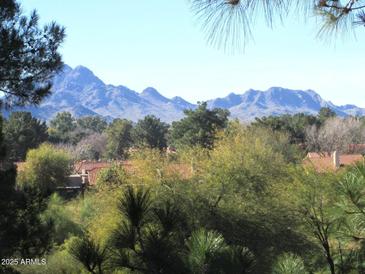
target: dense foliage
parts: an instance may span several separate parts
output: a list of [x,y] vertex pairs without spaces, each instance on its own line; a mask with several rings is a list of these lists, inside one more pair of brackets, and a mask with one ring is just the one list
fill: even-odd
[[184,113],[186,117],[176,122],[172,122],[172,128],[170,136],[171,143],[176,146],[195,146],[193,145],[201,146],[205,148],[212,148],[214,141],[216,137],[216,133],[227,126],[229,113],[227,110],[219,109],[215,109],[211,110],[207,108],[207,103],[201,103],[196,110],[185,110]]
[[18,185],[23,188],[33,188],[47,195],[55,190],[58,186],[62,186],[67,181],[67,177],[70,173],[71,165],[71,160],[68,154],[64,151],[55,149],[54,147],[48,144],[43,144],[38,148],[29,150],[26,157],[23,170],[18,173]]
[[[115,120],[101,133],[85,130],[85,136],[75,146],[71,143],[55,146],[44,144],[28,151],[24,168],[17,177],[21,192],[17,192],[12,179],[16,172],[3,173],[5,180],[1,186],[6,194],[2,200],[0,231],[4,255],[19,254],[30,256],[47,256],[47,266],[16,266],[16,270],[22,273],[78,273],[82,271],[92,273],[173,273],[360,273],[364,272],[363,231],[363,194],[365,190],[365,169],[363,164],[333,173],[320,173],[304,168],[301,163],[310,140],[308,133],[315,126],[317,130],[329,132],[330,125],[339,124],[346,129],[351,128],[353,135],[362,136],[362,118],[339,118],[332,115],[312,116],[300,115],[263,118],[246,127],[237,121],[226,121],[225,117],[202,106],[181,121],[190,130],[189,138],[203,137],[201,143],[183,143],[173,154],[154,146],[136,146],[133,137],[134,125],[126,120]],[[84,148],[88,143],[96,148],[107,158],[111,157],[128,159],[128,167],[119,162],[99,172],[95,188],[91,186],[83,196],[64,200],[56,195],[49,196],[57,186],[64,184],[69,173],[70,156],[66,151]],[[207,117],[214,121],[220,117],[221,127],[211,125],[203,135],[193,130]],[[158,120],[149,118],[140,123],[155,125]],[[78,126],[78,119],[65,115],[72,124]],[[6,223],[9,218],[16,220],[11,227]],[[137,152],[127,153],[135,144]],[[104,134],[105,139],[91,142]],[[353,140],[342,138],[345,143]],[[337,125],[336,135],[341,131]]]
[[31,148],[35,148],[39,145],[44,142],[48,139],[47,128],[46,124],[35,118],[28,112],[13,112],[10,116],[6,121],[4,127],[5,138],[5,142],[7,147],[7,156],[10,161],[21,161],[25,159],[26,152]]
[[[59,113],[47,125],[24,112],[14,112],[6,119],[0,118],[0,258],[46,259],[46,264],[19,264],[7,265],[1,262],[0,273],[58,274],[65,273],[184,273],[209,274],[226,273],[295,274],[313,273],[348,274],[365,273],[365,163],[360,161],[355,165],[333,171],[319,173],[302,165],[302,160],[307,150],[323,152],[347,152],[356,143],[365,143],[364,119],[356,117],[341,118],[328,108],[322,108],[317,116],[301,114],[256,119],[251,125],[243,125],[236,121],[228,121],[229,112],[222,109],[209,109],[206,103],[200,103],[196,110],[186,110],[184,118],[173,123],[171,128],[154,116],[148,116],[134,124],[126,119],[115,119],[109,124],[99,116],[75,118],[68,112]],[[39,103],[49,92],[51,77],[63,66],[57,50],[64,37],[64,29],[53,23],[40,29],[38,25],[38,16],[34,11],[29,17],[23,16],[19,4],[13,0],[2,0],[0,5],[0,91],[4,93],[0,107]],[[262,6],[270,23],[274,12],[285,12],[290,1],[238,1],[196,1],[194,5],[200,15],[208,15],[208,26],[213,21],[214,31],[210,38],[215,41],[226,27],[235,33],[235,19],[247,27],[252,19],[244,17]],[[104,169],[98,174],[96,186],[89,186],[80,196],[63,198],[57,193],[58,187],[65,188],[72,168],[72,160],[114,160],[113,166]],[[321,15],[337,26],[352,14],[357,15],[359,24],[364,24],[363,1],[309,1],[309,7],[321,11]],[[177,150],[165,149],[168,144],[176,146]],[[14,164],[25,157],[25,162]]]
[[128,153],[128,148],[130,148],[132,144],[132,135],[131,137],[133,127],[131,122],[125,119],[115,119],[108,127],[106,131],[108,143],[107,144],[107,154],[109,158],[116,159],[122,159],[126,157]]
[[169,125],[165,123],[160,121],[160,119],[154,116],[149,115],[142,120],[138,121],[133,130],[132,137],[136,146],[141,147],[155,148],[162,149],[167,147],[167,136]]

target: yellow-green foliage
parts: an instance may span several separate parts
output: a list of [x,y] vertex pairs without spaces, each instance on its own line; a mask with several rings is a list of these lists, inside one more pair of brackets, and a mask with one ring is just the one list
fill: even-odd
[[67,177],[70,173],[71,169],[71,157],[66,151],[56,148],[49,144],[43,144],[37,148],[29,150],[27,154],[24,170],[20,171],[18,175],[17,182],[19,186],[24,187],[28,186],[38,188],[43,191],[53,191],[57,186],[61,186],[65,184],[67,180]]
[[82,235],[82,230],[80,225],[79,225],[71,219],[72,213],[66,205],[66,203],[58,194],[54,194],[49,198],[47,209],[41,214],[43,220],[46,221],[52,220],[54,225],[55,235],[54,239],[57,244],[61,244],[69,237],[73,235]]
[[84,198],[78,198],[69,202],[65,205],[68,212],[71,212],[71,217],[72,221],[80,225],[84,230],[89,232],[91,237],[103,245],[107,240],[110,232],[115,228],[118,217],[117,216],[116,202],[120,194],[120,190],[112,189],[111,190],[103,189],[98,191],[90,191],[86,192]]
[[[258,200],[262,200],[269,191],[277,184],[281,184],[289,180],[288,171],[288,165],[283,155],[276,150],[273,136],[273,143],[267,142],[268,137],[264,135],[259,135],[253,130],[237,125],[235,130],[223,135],[216,143],[214,148],[206,159],[200,162],[202,171],[199,176],[204,192],[210,193],[211,203],[229,201],[235,200],[233,207],[248,206],[251,200],[252,205],[256,207]],[[267,130],[266,135],[270,134]]]
[[72,256],[68,253],[67,249],[69,245],[73,238],[70,239],[60,246],[56,248],[49,254],[43,257],[46,261],[46,265],[29,265],[19,266],[15,268],[22,274],[51,274],[49,273],[56,274],[77,274],[75,273],[84,274],[88,274],[83,269],[82,265],[78,261],[74,260]]
[[135,174],[141,182],[148,184],[150,183],[152,184],[160,181],[163,175],[162,173],[164,168],[167,164],[167,157],[160,150],[156,149],[142,149],[137,152],[133,154],[132,159],[133,167]]
[[127,183],[128,179],[128,175],[125,171],[122,165],[120,165],[116,164],[109,168],[102,169],[98,175],[96,184],[99,189],[104,188],[109,189],[117,187]]
[[190,169],[185,164],[178,161],[164,152],[157,149],[142,149],[133,155],[131,162],[133,175],[129,181],[131,184],[135,184],[149,186],[154,186],[173,180],[179,180],[183,178],[189,177]]

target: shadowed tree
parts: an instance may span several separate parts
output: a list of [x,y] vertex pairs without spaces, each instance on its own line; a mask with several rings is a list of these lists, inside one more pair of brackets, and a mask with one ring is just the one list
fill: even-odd
[[58,50],[65,37],[64,28],[53,22],[47,25],[42,28],[38,26],[39,16],[34,10],[29,17],[22,14],[20,4],[14,0],[2,0],[0,3],[0,90],[5,96],[0,99],[0,106],[4,106],[11,107],[19,105],[34,104],[39,104],[43,98],[50,93],[52,77],[61,69],[63,64]]
[[13,112],[8,119],[5,124],[4,128],[5,136],[5,140],[7,148],[7,158],[13,161],[23,161],[25,157],[27,151],[31,148],[35,148],[43,142],[44,142],[48,139],[47,128],[46,124],[35,118],[28,112]]
[[68,250],[72,257],[81,262],[84,267],[89,273],[96,274],[100,274],[104,273],[104,265],[106,264],[108,257],[107,248],[102,247],[98,244],[92,239],[91,239],[89,235],[85,235],[82,239],[78,238],[73,239],[68,248]]
[[202,229],[192,233],[186,222],[187,218],[173,202],[166,201],[162,203],[152,200],[150,190],[136,189],[128,187],[119,202],[119,209],[122,219],[118,227],[112,234],[111,241],[113,256],[112,265],[117,269],[126,269],[143,273],[223,273],[250,273],[254,262],[253,255],[246,249],[240,246],[231,246],[226,244],[222,235]]
[[[42,28],[38,26],[39,17],[35,11],[28,17],[22,14],[19,3],[14,0],[1,0],[0,5],[0,109],[5,107],[9,108],[13,107],[40,103],[42,99],[50,93],[52,78],[61,68],[63,64],[58,49],[64,38],[64,28],[53,22]],[[21,191],[15,189],[16,172],[14,167],[10,167],[11,163],[6,164],[3,160],[3,149],[0,149],[0,186],[1,190],[0,220],[0,257],[10,257],[15,253],[24,258],[31,258],[43,256],[51,247],[53,226],[52,221],[45,223],[41,220],[40,214],[45,208],[45,203],[43,197],[36,190],[28,189]],[[0,272],[5,273],[18,273],[18,272],[2,266]],[[2,147],[2,139],[0,135],[0,148]]]

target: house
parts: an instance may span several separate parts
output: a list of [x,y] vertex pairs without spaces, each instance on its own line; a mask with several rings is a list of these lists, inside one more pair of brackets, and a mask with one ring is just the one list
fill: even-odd
[[74,167],[74,171],[75,175],[82,176],[84,176],[86,185],[95,185],[97,180],[97,178],[101,170],[112,167],[114,163],[115,164],[119,164],[119,162],[104,162],[86,161],[83,161],[75,163]]
[[335,150],[332,154],[327,153],[323,153],[309,152],[306,157],[303,161],[303,164],[308,167],[313,167],[316,171],[321,172],[332,171],[336,171],[342,167],[356,164],[357,162],[364,161],[364,157],[360,154],[341,154]]

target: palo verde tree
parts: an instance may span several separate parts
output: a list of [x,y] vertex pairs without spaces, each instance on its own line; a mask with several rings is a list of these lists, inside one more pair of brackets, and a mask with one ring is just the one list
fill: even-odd
[[2,0],[0,3],[0,90],[5,96],[0,99],[1,105],[10,107],[19,105],[34,104],[38,104],[46,96],[50,93],[52,77],[61,69],[63,64],[58,50],[65,37],[64,28],[53,22],[41,28],[38,24],[39,16],[34,10],[29,17],[22,14],[20,4],[14,0]]
[[252,27],[258,16],[262,15],[269,26],[272,26],[275,18],[282,19],[289,15],[291,11],[300,13],[304,19],[309,17],[313,14],[321,20],[319,28],[319,35],[327,35],[336,34],[338,31],[350,29],[354,26],[365,26],[365,0],[303,0],[299,1],[287,0],[278,0],[274,1],[262,0],[191,0],[192,8],[199,20],[202,20],[203,28],[207,35],[208,42],[218,47],[226,49],[237,48],[242,48],[252,36]]
[[48,144],[42,144],[39,148],[28,150],[24,170],[19,172],[17,180],[20,187],[24,189],[27,188],[38,189],[43,195],[47,196],[59,186],[64,185],[67,181],[67,177],[71,171],[71,158],[65,151],[58,149]]

